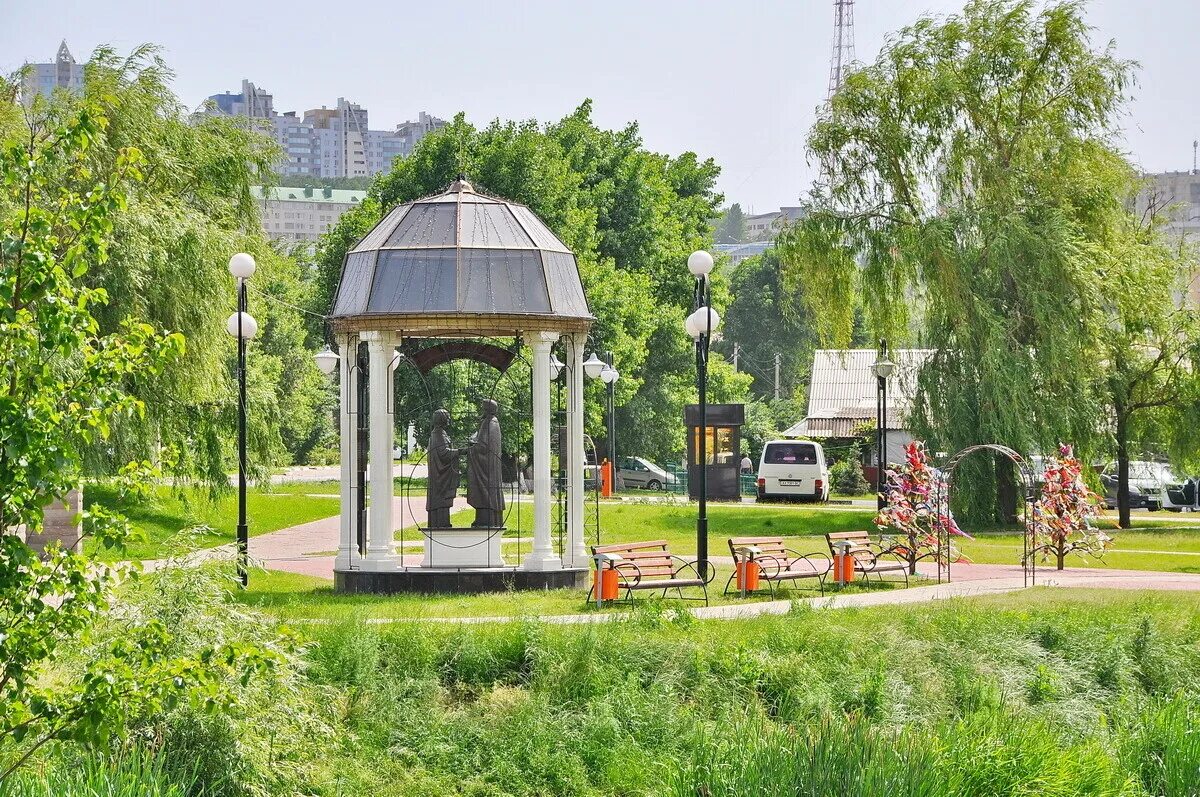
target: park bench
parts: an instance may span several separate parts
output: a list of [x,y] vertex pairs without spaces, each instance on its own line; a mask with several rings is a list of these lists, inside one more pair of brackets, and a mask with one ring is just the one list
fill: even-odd
[[831,560],[822,553],[802,554],[786,547],[782,536],[769,537],[735,537],[728,540],[729,548],[734,561],[734,570],[725,586],[725,595],[729,592],[730,585],[736,576],[738,565],[750,557],[746,553],[747,548],[758,549],[753,555],[753,560],[760,568],[759,580],[766,582],[774,596],[777,583],[793,582],[803,579],[817,579],[819,592],[823,595],[825,575],[831,570]]
[[909,563],[891,549],[872,541],[868,531],[826,533],[826,537],[831,556],[836,557],[839,553],[837,544],[841,542],[850,542],[849,552],[854,561],[854,572],[862,574],[869,587],[871,575],[875,575],[879,581],[883,582],[882,573],[897,572],[903,575],[906,588],[908,584]]
[[[702,577],[697,563],[671,554],[666,540],[650,541],[591,546],[593,557],[603,554],[619,556],[610,566],[618,573],[619,587],[625,590],[625,600],[632,600],[634,590],[662,590],[664,599],[670,590],[675,589],[682,600],[702,600],[708,605],[707,585],[715,575],[715,569],[709,564],[707,579]],[[686,597],[683,593],[683,588],[700,587],[703,597]]]

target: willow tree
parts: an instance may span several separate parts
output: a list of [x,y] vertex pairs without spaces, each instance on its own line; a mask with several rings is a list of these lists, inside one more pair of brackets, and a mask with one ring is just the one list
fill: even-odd
[[[82,94],[59,93],[49,102],[38,101],[5,140],[22,140],[30,128],[71,118],[83,107],[97,107],[109,123],[87,152],[88,166],[97,175],[110,170],[125,148],[136,147],[144,158],[144,179],[128,189],[125,212],[114,217],[109,257],[81,279],[88,287],[104,289],[114,300],[95,312],[101,332],[115,332],[126,317],[186,336],[186,353],[155,374],[143,376],[127,387],[145,404],[145,414],[116,421],[111,437],[88,453],[90,474],[112,473],[130,459],[157,459],[163,451],[176,476],[202,478],[215,487],[225,487],[236,421],[235,348],[223,325],[235,304],[235,287],[225,265],[233,251],[254,253],[260,267],[251,283],[251,308],[262,330],[253,347],[248,371],[252,462],[261,468],[305,454],[325,431],[331,432],[329,386],[313,364],[302,314],[291,306],[305,303],[307,287],[298,264],[274,251],[261,229],[255,185],[270,184],[276,149],[274,142],[236,120],[209,117],[192,119],[171,88],[172,74],[154,46],[142,46],[125,57],[102,47],[88,61]],[[64,173],[61,178],[66,188],[83,190],[89,178]]]
[[[936,349],[920,376],[911,424],[934,450],[955,450],[972,443],[1002,443],[1021,451],[1051,451],[1059,441],[1074,441],[1082,453],[1093,451],[1100,437],[1101,404],[1095,386],[1096,344],[1103,322],[1101,279],[1105,241],[1122,218],[1132,173],[1114,147],[1115,123],[1123,107],[1132,67],[1107,48],[1095,48],[1079,2],[1062,2],[1043,7],[1027,0],[974,0],[957,16],[923,19],[892,38],[873,63],[854,72],[822,111],[807,140],[814,159],[822,163],[824,178],[813,191],[810,215],[783,236],[780,246],[791,281],[804,283],[804,297],[826,343],[845,345],[857,311],[876,332]],[[966,517],[1010,520],[1016,515],[1012,471],[1006,463],[968,460],[960,471]]]

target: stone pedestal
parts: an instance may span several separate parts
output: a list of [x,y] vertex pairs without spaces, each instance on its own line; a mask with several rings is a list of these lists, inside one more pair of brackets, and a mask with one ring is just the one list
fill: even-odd
[[429,529],[424,532],[424,558],[421,564],[422,568],[486,568],[503,567],[507,565],[501,554],[503,529],[484,529],[465,528],[461,529]]

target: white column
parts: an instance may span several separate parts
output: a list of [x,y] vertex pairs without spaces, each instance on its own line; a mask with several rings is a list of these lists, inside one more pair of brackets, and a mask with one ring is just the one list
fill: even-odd
[[568,468],[567,475],[567,512],[568,516],[566,561],[572,567],[586,567],[590,559],[584,535],[584,477],[585,459],[584,436],[584,377],[583,362],[587,336],[583,332],[570,336],[571,345],[568,352],[567,372],[568,388],[567,429]]
[[370,504],[368,519],[366,554],[363,560],[363,569],[390,569],[398,565],[395,550],[392,509],[394,488],[393,469],[394,428],[391,401],[391,367],[394,356],[394,335],[390,332],[373,331],[361,333],[368,346],[370,470]]
[[335,561],[335,569],[346,570],[351,567],[352,561],[357,555],[354,524],[356,520],[357,496],[355,481],[357,430],[355,421],[357,409],[357,381],[358,371],[354,366],[357,361],[357,338],[352,335],[345,335],[338,340],[340,350],[339,371],[340,406],[340,531],[338,552]]
[[526,558],[523,565],[526,570],[561,570],[562,563],[552,546],[550,528],[551,492],[550,441],[551,409],[550,400],[550,352],[552,343],[558,338],[558,334],[541,332],[525,335],[525,342],[531,347],[533,368],[532,402],[533,418],[533,459],[534,539],[533,550]]

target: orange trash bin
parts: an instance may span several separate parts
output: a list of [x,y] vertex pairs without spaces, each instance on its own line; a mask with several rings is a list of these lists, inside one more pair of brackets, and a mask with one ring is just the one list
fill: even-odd
[[834,568],[835,566],[835,582],[839,584],[847,584],[853,582],[856,576],[855,569],[855,559],[853,555],[847,552],[843,552],[835,557]]
[[596,600],[598,591],[600,601],[613,601],[617,599],[619,592],[619,583],[617,570],[612,567],[594,570],[592,598]]
[[607,498],[612,496],[613,490],[613,464],[606,459],[604,459],[600,467],[601,491],[601,496]]
[[757,562],[750,560],[739,560],[736,566],[736,576],[737,588],[739,591],[750,592],[758,590],[761,572],[761,567]]

